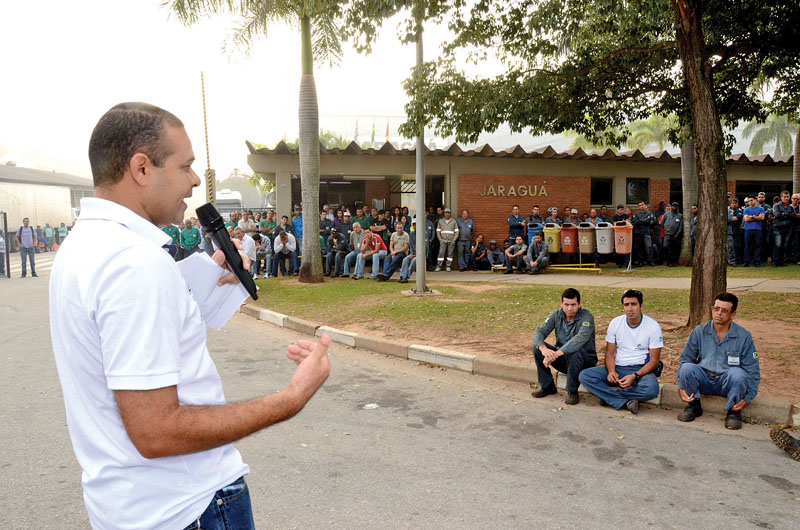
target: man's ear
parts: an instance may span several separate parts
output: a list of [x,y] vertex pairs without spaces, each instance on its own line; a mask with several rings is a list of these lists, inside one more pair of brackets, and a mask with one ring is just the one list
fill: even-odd
[[150,174],[150,168],[152,167],[152,163],[149,157],[145,153],[136,152],[131,158],[129,162],[129,171],[133,177],[134,181],[135,182],[140,185],[145,185],[149,182]]

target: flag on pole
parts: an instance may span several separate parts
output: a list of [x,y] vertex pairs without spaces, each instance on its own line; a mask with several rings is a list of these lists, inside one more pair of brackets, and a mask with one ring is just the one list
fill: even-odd
[[389,119],[387,116],[387,123],[385,140],[388,144],[389,140]]
[[373,117],[373,122],[371,134],[370,145],[371,148],[374,148],[375,140],[375,120]]
[[354,137],[354,141],[357,145],[359,141],[359,139],[358,120],[358,118],[356,121]]

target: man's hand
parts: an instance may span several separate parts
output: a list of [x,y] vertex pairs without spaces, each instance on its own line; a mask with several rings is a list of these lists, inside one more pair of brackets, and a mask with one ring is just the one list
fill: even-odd
[[[243,266],[245,270],[249,270],[251,262],[248,256],[241,252],[242,248],[241,241],[232,238],[232,241],[239,252],[243,262]],[[226,262],[225,256],[222,250],[217,250],[212,256],[212,260],[222,267],[230,271],[230,269]],[[239,283],[238,277],[232,272],[229,272],[219,280],[217,284],[219,286],[226,284],[230,284]]]
[[694,401],[695,397],[693,392],[691,395],[687,395],[687,394],[684,389],[679,389],[679,393],[681,400],[688,403]]
[[634,374],[630,374],[628,375],[618,379],[621,388],[626,388],[630,387],[633,383],[635,379],[635,375]]
[[738,412],[745,408],[746,407],[748,403],[743,399],[731,407],[731,410]]
[[544,358],[544,363],[543,363],[545,367],[549,367],[551,363],[564,354],[564,353],[559,350],[555,350],[548,348],[544,348],[543,352]]
[[615,383],[619,382],[619,377],[617,372],[613,371],[609,371],[607,378],[608,382],[611,383]]
[[322,385],[326,380],[330,371],[330,364],[327,353],[331,340],[327,334],[323,334],[317,343],[306,340],[301,340],[295,345],[290,345],[287,349],[287,357],[299,365],[289,385],[289,390],[296,392],[302,403],[306,403]]

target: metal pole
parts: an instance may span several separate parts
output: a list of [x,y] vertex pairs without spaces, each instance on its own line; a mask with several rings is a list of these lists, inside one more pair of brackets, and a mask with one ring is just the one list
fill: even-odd
[[210,158],[208,134],[207,120],[206,103],[204,84],[204,74],[201,70],[201,85],[204,123],[207,166],[205,173],[206,183],[206,201],[215,205],[216,205],[216,195],[215,191],[216,179],[215,171],[210,168]]
[[[425,160],[424,129],[421,128],[416,140],[416,216],[417,220],[416,235],[416,283],[414,291],[418,293],[428,292],[426,284],[426,226],[425,193],[426,189],[425,182]],[[416,44],[416,65],[420,66],[423,62],[422,22],[420,17],[417,27]]]

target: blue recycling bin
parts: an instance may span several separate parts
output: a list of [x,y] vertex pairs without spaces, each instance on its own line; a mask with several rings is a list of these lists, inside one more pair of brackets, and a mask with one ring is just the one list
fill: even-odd
[[527,239],[528,245],[530,245],[533,239],[535,233],[543,233],[544,225],[540,223],[528,223],[527,228],[528,228]]

